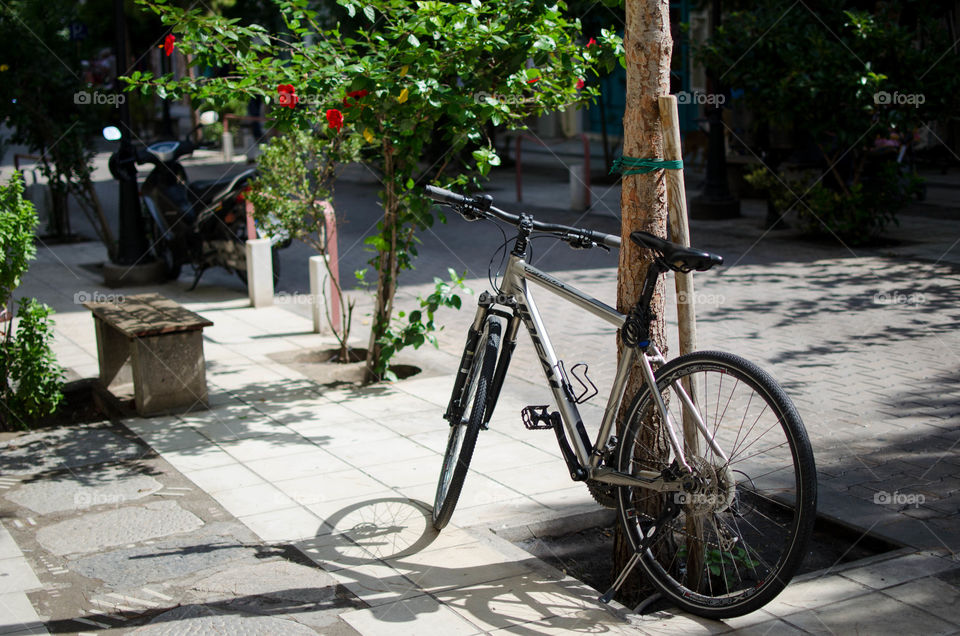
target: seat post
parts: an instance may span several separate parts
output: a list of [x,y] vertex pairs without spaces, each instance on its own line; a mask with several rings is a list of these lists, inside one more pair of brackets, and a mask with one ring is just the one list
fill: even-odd
[[630,311],[625,322],[622,332],[623,342],[629,346],[638,346],[645,349],[649,343],[650,324],[657,316],[649,309],[659,276],[670,269],[658,256],[650,264],[647,270],[645,279],[642,286],[640,297]]

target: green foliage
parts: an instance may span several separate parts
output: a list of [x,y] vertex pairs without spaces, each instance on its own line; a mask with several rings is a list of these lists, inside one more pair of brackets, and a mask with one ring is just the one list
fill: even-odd
[[[252,189],[248,196],[254,206],[254,216],[260,228],[270,235],[283,234],[310,244],[320,255],[327,255],[326,213],[333,198],[333,185],[336,166],[334,159],[350,156],[351,150],[342,145],[351,145],[354,157],[359,150],[356,138],[344,137],[327,128],[295,129],[284,135],[273,138],[265,147],[259,161],[259,177],[251,183]],[[355,300],[345,299],[341,286],[336,282],[335,286],[339,299],[341,332],[334,330],[328,304],[326,311],[328,322],[340,346],[340,361],[349,361],[349,338]],[[332,277],[329,262],[325,260],[328,276]]]
[[[16,334],[13,333],[13,321],[0,320],[0,368],[3,378],[0,388],[0,430],[6,430],[15,426],[25,428],[35,419],[53,412],[62,398],[61,388],[63,375],[62,369],[57,365],[50,347],[52,336],[52,323],[49,319],[50,308],[31,298],[22,298],[18,309]],[[14,173],[7,185],[0,185],[0,307],[7,313],[12,295],[35,255],[34,234],[37,222],[32,204],[22,198],[22,186],[19,173]]]
[[[794,181],[792,206],[803,193],[806,206],[822,223],[806,218],[803,225],[847,239],[868,240],[884,229],[904,200],[902,179],[883,180],[870,175],[893,174],[895,166],[878,166],[877,140],[908,139],[928,122],[954,114],[960,81],[960,58],[951,52],[952,39],[936,16],[935,3],[920,1],[907,8],[900,4],[879,2],[869,11],[851,0],[787,6],[777,0],[761,0],[726,16],[723,25],[698,54],[727,86],[744,90],[743,100],[758,120],[786,129],[800,145],[809,142],[819,153],[824,172]],[[858,237],[856,228],[861,226],[864,236]]]
[[34,232],[38,222],[33,206],[30,202],[23,199],[23,187],[21,173],[15,171],[6,185],[0,184],[0,308],[6,308],[13,292],[19,285],[22,276],[28,269],[29,261],[35,257],[36,251],[34,240]]
[[16,426],[26,429],[30,423],[43,416],[53,413],[62,399],[63,370],[57,363],[51,348],[53,324],[49,317],[53,312],[51,308],[33,298],[22,298],[19,303],[16,333],[5,338],[2,344],[3,367],[7,373],[0,391],[3,411],[0,415],[0,428],[12,428]]
[[438,343],[434,333],[443,329],[434,323],[435,313],[442,307],[460,310],[462,302],[458,293],[472,294],[472,290],[465,286],[463,276],[459,276],[452,268],[447,268],[451,280],[445,281],[438,277],[434,278],[435,291],[425,298],[418,298],[420,309],[412,311],[407,315],[402,311],[392,320],[390,326],[382,336],[379,342],[381,348],[375,371],[379,377],[392,380],[397,378],[389,367],[390,360],[401,350],[408,347],[418,348],[427,342],[438,348]]
[[[204,14],[200,9],[183,10],[152,0],[138,0],[161,16],[177,36],[178,47],[202,65],[232,69],[222,77],[179,79],[134,72],[130,79],[142,91],[165,95],[187,94],[221,104],[239,96],[264,98],[278,128],[308,130],[320,125],[336,132],[328,139],[348,138],[358,144],[371,167],[382,176],[381,201],[385,215],[367,244],[375,251],[369,262],[378,277],[368,367],[372,371],[380,357],[379,346],[390,325],[399,271],[413,267],[418,232],[430,227],[435,219],[420,186],[442,180],[447,169],[485,174],[500,161],[487,134],[489,125],[522,128],[527,117],[574,106],[596,95],[595,88],[576,89],[577,81],[615,64],[623,46],[615,33],[604,32],[595,47],[580,41],[580,21],[563,16],[563,2],[553,5],[525,0],[498,0],[459,2],[388,0],[337,0],[349,18],[342,27],[323,28],[327,15],[311,10],[308,0],[275,0],[287,30],[276,35],[259,25]],[[353,157],[337,155],[355,147],[346,141],[338,147],[330,143],[323,154],[329,161],[349,161]],[[291,102],[277,87],[289,85],[295,91],[296,103]],[[462,186],[470,179],[462,175],[457,180]]]
[[884,162],[878,166],[868,181],[851,184],[847,192],[838,192],[825,186],[816,172],[808,171],[798,174],[782,172],[775,174],[765,167],[757,168],[745,177],[750,184],[767,195],[778,215],[794,209],[797,213],[801,227],[807,234],[835,238],[849,245],[855,246],[872,242],[891,222],[896,223],[896,211],[920,190],[921,180],[913,174],[901,174],[898,163]]

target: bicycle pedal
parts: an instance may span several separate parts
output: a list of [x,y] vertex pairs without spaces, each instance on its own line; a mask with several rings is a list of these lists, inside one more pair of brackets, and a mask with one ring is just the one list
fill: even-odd
[[553,429],[552,416],[548,411],[549,405],[531,405],[523,408],[521,412],[523,424],[528,430]]

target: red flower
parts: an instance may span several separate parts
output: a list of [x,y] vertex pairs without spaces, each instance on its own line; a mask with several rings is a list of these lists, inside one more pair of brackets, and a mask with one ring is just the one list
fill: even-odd
[[537,82],[541,78],[534,78],[526,81],[529,84],[533,84]]
[[171,55],[173,51],[176,38],[173,34],[168,34],[165,38],[163,46],[164,52],[167,57]]
[[297,95],[295,95],[295,89],[293,85],[287,84],[282,84],[277,87],[278,94],[279,92],[278,102],[281,107],[286,106],[292,109],[295,107],[299,100]]
[[339,131],[342,129],[344,121],[342,113],[336,109],[330,109],[326,111],[326,117],[330,128]]
[[590,48],[592,46],[596,44],[596,40],[594,38],[590,38],[586,46],[586,48]]
[[368,94],[368,90],[363,89],[359,90],[348,92],[342,101],[344,107],[349,108],[355,105],[350,103],[350,98],[353,98],[359,105],[359,99],[366,96]]
[[578,79],[576,85],[576,89],[579,90],[585,87],[585,81],[582,79]]

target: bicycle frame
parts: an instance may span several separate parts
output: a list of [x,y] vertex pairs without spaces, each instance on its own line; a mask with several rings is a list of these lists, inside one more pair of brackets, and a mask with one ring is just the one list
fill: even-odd
[[[528,264],[521,255],[510,253],[499,297],[482,296],[474,321],[472,333],[479,334],[489,313],[506,317],[508,322],[491,390],[491,404],[495,405],[515,346],[521,322],[526,326],[559,410],[567,438],[587,479],[618,485],[636,486],[659,491],[678,491],[682,489],[680,480],[666,480],[660,472],[641,471],[631,476],[600,465],[603,449],[608,440],[622,401],[630,371],[638,360],[648,389],[652,394],[679,464],[689,472],[689,467],[680,437],[658,391],[654,390],[655,382],[653,364],[665,361],[658,349],[651,344],[638,354],[638,347],[626,347],[620,359],[596,439],[592,444],[587,435],[578,409],[528,285],[528,281],[620,328],[626,323],[627,315]],[[673,385],[682,401],[692,412],[697,425],[714,451],[724,456],[682,387]],[[510,312],[492,309],[493,305],[507,306]],[[493,410],[489,408],[484,424],[488,422]],[[466,367],[461,363],[461,375],[466,376]]]

